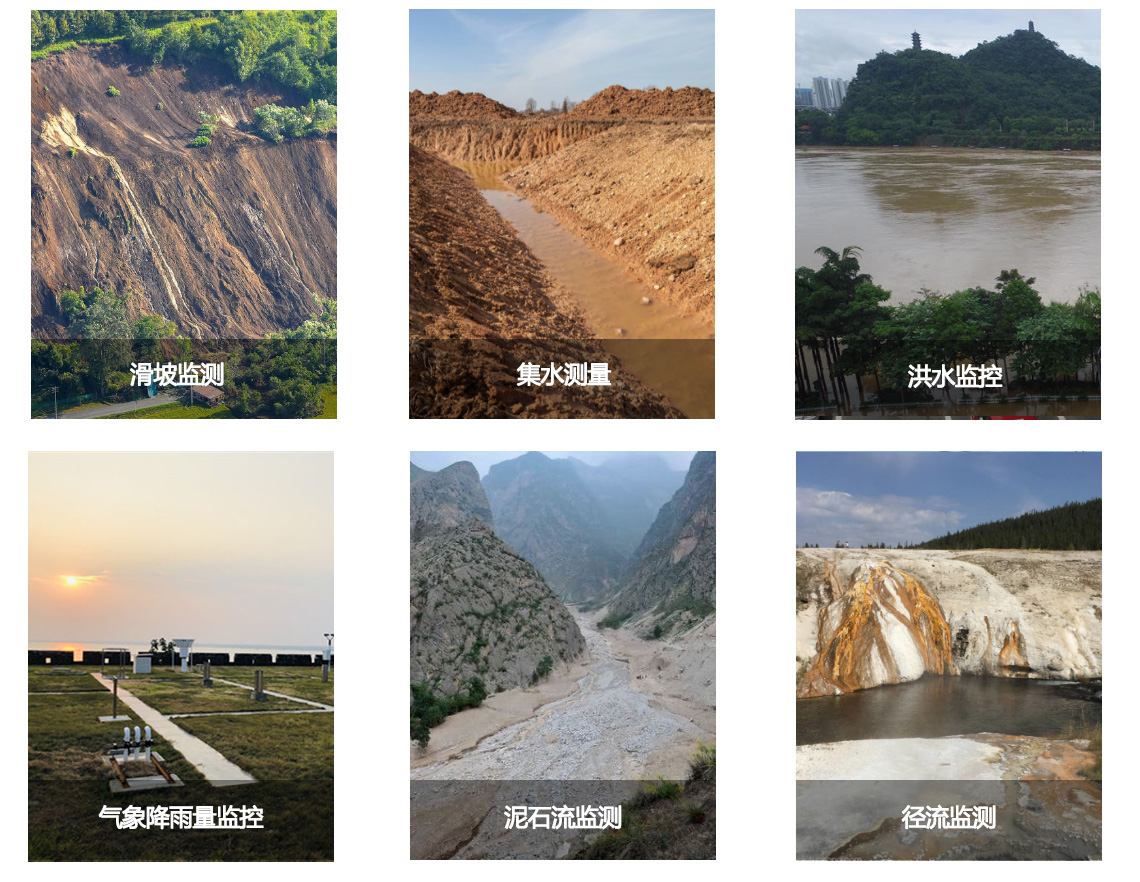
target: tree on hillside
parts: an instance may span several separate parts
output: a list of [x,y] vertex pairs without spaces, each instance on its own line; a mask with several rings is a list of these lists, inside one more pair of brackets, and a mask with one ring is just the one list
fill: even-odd
[[569,101],[568,96],[565,96],[562,105],[561,109],[561,113],[566,114],[569,110]]
[[525,113],[530,114],[534,114],[537,110],[537,101],[532,97],[527,99],[525,106]]

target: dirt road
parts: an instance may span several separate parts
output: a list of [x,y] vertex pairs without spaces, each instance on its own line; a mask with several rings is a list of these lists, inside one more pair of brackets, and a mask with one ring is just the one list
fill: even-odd
[[687,777],[687,761],[697,740],[713,740],[713,735],[683,716],[659,706],[649,694],[633,690],[628,660],[615,654],[606,633],[595,629],[584,614],[574,613],[587,643],[586,673],[580,678],[577,692],[538,708],[531,717],[481,739],[472,749],[445,761],[414,769],[412,779],[583,780],[633,780],[660,775],[675,778]]

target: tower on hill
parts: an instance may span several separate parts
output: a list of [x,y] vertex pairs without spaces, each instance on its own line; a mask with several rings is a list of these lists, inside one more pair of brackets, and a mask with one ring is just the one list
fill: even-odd
[[919,33],[917,31],[912,32],[913,50],[921,50],[921,41]]

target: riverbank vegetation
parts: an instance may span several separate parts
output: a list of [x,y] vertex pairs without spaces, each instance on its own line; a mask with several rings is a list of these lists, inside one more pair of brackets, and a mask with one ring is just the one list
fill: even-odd
[[434,684],[425,682],[411,683],[411,723],[410,730],[411,740],[424,749],[430,741],[430,730],[441,723],[449,716],[462,710],[481,705],[487,694],[484,682],[480,677],[476,676],[469,679],[466,690],[461,690],[452,695],[447,695],[437,692]]
[[1063,51],[1040,33],[1019,29],[1012,34],[982,43],[959,58],[944,53],[919,49],[885,52],[861,64],[836,115],[813,109],[796,112],[796,143],[859,146],[938,146],[1100,150],[1100,69]]
[[[824,258],[821,268],[797,267],[795,295],[796,379],[798,400],[803,404],[841,402],[851,405],[846,378],[854,374],[861,405],[864,401],[863,377],[874,377],[877,403],[893,401],[904,395],[913,401],[930,394],[925,387],[908,390],[913,365],[928,365],[934,373],[945,365],[952,373],[956,365],[1001,365],[1006,384],[1002,389],[976,388],[979,395],[988,391],[996,396],[1046,392],[1059,383],[1072,382],[1086,366],[1095,392],[1099,392],[1100,322],[1101,300],[1099,289],[1082,289],[1075,303],[1043,303],[1031,277],[1024,277],[1016,268],[1000,270],[993,288],[974,287],[945,295],[924,289],[909,304],[889,305],[891,293],[860,271],[858,246],[847,246],[841,253],[824,246],[815,251]],[[1009,387],[1010,369],[1022,387]]]

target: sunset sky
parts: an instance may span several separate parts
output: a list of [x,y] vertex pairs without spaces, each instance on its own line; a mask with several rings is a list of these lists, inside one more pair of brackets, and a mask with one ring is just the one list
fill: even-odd
[[259,452],[217,453],[29,453],[29,640],[145,644],[153,638],[192,637],[201,645],[323,646],[322,633],[333,627],[333,465],[331,453]]

